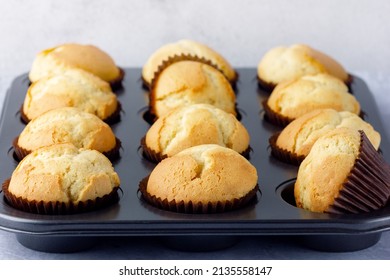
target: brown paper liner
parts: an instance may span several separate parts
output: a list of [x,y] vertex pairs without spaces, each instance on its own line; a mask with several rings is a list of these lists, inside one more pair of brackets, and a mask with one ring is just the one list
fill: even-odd
[[241,208],[249,203],[255,197],[258,190],[259,186],[257,185],[247,194],[243,197],[238,199],[234,199],[230,201],[226,201],[210,202],[206,204],[200,202],[196,203],[191,201],[187,203],[183,201],[175,201],[177,200],[169,201],[166,199],[162,199],[148,193],[147,190],[147,184],[149,177],[148,175],[146,178],[142,179],[139,185],[139,189],[141,193],[143,198],[150,204],[158,208],[169,211],[190,214],[205,214],[220,213],[235,210]]
[[23,148],[18,145],[18,141],[19,137],[18,135],[13,141],[12,143],[14,150],[15,156],[14,158],[18,160],[16,161],[20,161],[29,154],[31,153],[31,151]]
[[102,153],[112,162],[113,162],[118,159],[119,159],[120,155],[121,142],[119,138],[115,137],[116,141],[114,148],[108,151]]
[[386,206],[390,197],[390,166],[378,152],[374,148],[363,131],[359,131],[361,135],[361,144],[358,157],[350,173],[347,177],[339,194],[335,199],[333,205],[329,206],[326,212],[334,214],[355,213],[361,213],[374,211]]
[[150,105],[143,115],[143,118],[148,124],[153,125],[153,123],[157,121],[158,117],[151,112],[151,108]]
[[265,114],[264,116],[265,120],[266,120],[271,123],[278,126],[283,127],[287,126],[288,124],[294,120],[294,119],[284,116],[276,112],[269,107],[267,103],[269,99],[265,99],[262,103]]
[[122,68],[118,67],[119,71],[120,71],[119,76],[115,79],[109,82],[110,86],[111,86],[112,90],[116,90],[122,88],[122,82],[124,78],[125,74],[124,70]]
[[163,155],[162,153],[157,152],[152,149],[149,148],[146,144],[146,136],[143,136],[141,140],[141,147],[143,152],[143,156],[148,160],[154,163],[157,163],[168,157],[167,155]]
[[[106,152],[101,152],[112,162],[118,159],[120,155],[121,141],[117,138],[115,138],[116,140],[115,146],[110,150]],[[23,148],[18,145],[18,140],[19,136],[14,139],[12,144],[13,146],[16,157],[17,160],[20,161],[25,157],[33,151],[29,150]]]
[[[146,136],[143,136],[141,140],[141,147],[143,152],[143,156],[148,160],[154,163],[157,163],[168,157],[169,156],[155,151],[154,150],[149,148],[146,144]],[[241,153],[240,154],[246,158],[249,159],[251,149],[250,145],[248,148]]]
[[164,69],[177,62],[182,61],[194,61],[199,62],[210,65],[211,66],[221,72],[230,83],[233,89],[236,89],[236,83],[238,79],[239,75],[237,71],[235,71],[235,78],[232,80],[228,79],[221,69],[215,64],[210,60],[206,58],[188,54],[177,54],[173,56],[169,56],[167,59],[163,60],[154,73],[154,77],[153,77],[151,82],[149,83],[141,76],[142,81],[143,83],[143,87],[151,91],[154,86],[155,82],[155,81],[160,74]]
[[250,157],[250,153],[252,150],[252,149],[249,145],[248,148],[242,152],[240,154],[247,159],[251,158]]
[[269,142],[271,149],[271,155],[279,160],[280,160],[287,163],[299,166],[301,163],[305,158],[305,156],[286,150],[288,149],[280,148],[276,143],[278,138],[280,134],[280,132],[273,135],[269,138]]
[[28,124],[31,121],[24,112],[23,107],[23,103],[20,109],[20,117],[22,121],[24,124]]
[[33,201],[16,196],[9,192],[8,186],[9,188],[10,179],[8,179],[2,183],[2,188],[5,197],[8,203],[13,207],[20,210],[27,212],[39,214],[56,215],[73,214],[92,211],[111,205],[117,202],[119,198],[117,191],[119,187],[114,188],[109,194],[99,197],[94,200],[89,200],[82,202],[76,203],[68,202],[70,203],[60,202],[48,202],[32,200]]
[[354,79],[352,75],[350,74],[348,74],[348,78],[347,79],[344,83],[349,87],[350,87]]
[[[116,110],[109,116],[107,118],[103,119],[103,121],[110,125],[114,124],[120,121],[120,112],[122,108],[122,106],[120,102],[118,100]],[[23,107],[23,103],[20,109],[20,115],[21,119],[24,124],[28,124],[31,121],[24,112]]]
[[267,82],[263,80],[259,77],[257,75],[257,79],[259,88],[260,88],[264,90],[270,94],[271,94],[271,93],[276,86],[276,84],[268,82]]
[[110,125],[112,125],[119,122],[121,118],[120,113],[120,112],[122,109],[122,105],[118,100],[117,105],[117,107],[115,111],[109,116],[107,118],[103,119],[103,121]]

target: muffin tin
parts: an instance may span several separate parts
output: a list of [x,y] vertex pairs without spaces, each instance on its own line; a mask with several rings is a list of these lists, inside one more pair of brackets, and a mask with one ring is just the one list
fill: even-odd
[[[3,193],[0,193],[0,228],[15,233],[19,242],[25,246],[37,250],[51,252],[64,252],[84,249],[99,241],[99,237],[114,236],[160,236],[169,244],[178,248],[188,250],[212,250],[228,246],[236,242],[238,237],[273,235],[288,235],[301,236],[304,243],[314,249],[330,251],[350,251],[362,249],[373,245],[381,238],[381,233],[390,229],[390,206],[374,212],[364,214],[336,215],[313,213],[294,206],[293,187],[298,168],[281,162],[271,156],[268,141],[269,137],[281,129],[264,120],[261,102],[270,95],[258,87],[255,68],[238,68],[239,79],[236,86],[237,100],[237,107],[240,112],[242,122],[249,132],[251,137],[250,161],[257,168],[260,188],[256,200],[244,208],[220,214],[183,214],[164,211],[151,206],[144,201],[138,191],[138,183],[151,172],[155,165],[143,157],[140,142],[150,125],[144,118],[147,114],[148,94],[142,86],[141,68],[124,69],[125,73],[123,88],[117,91],[117,95],[122,105],[121,121],[111,126],[122,143],[121,157],[113,164],[121,179],[120,199],[118,203],[103,209],[87,213],[68,215],[40,215],[23,212],[13,208],[6,203]],[[0,180],[3,181],[10,177],[17,164],[12,147],[12,141],[24,128],[19,111],[29,84],[27,73],[15,78],[7,94],[1,119],[0,134],[0,153],[2,157],[0,164]],[[380,148],[387,162],[390,162],[390,146],[378,114],[376,105],[372,95],[362,79],[354,76],[351,90],[359,101],[365,114],[365,120],[372,124],[382,137]]]

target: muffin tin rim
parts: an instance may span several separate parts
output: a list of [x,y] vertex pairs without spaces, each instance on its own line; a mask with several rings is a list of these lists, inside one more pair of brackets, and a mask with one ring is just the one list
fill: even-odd
[[[306,231],[297,224],[293,224],[287,225],[285,221],[275,219],[275,220],[270,219],[267,221],[260,222],[256,220],[252,220],[232,221],[239,226],[247,225],[247,233],[242,227],[240,232],[233,232],[230,234],[252,234],[253,230],[257,234],[265,234],[273,228],[272,225],[278,225],[281,230],[279,234],[288,232],[297,234],[324,233],[332,233],[321,226],[326,224],[330,225],[335,224],[335,220],[331,220],[330,224],[328,219],[322,217],[318,220],[314,219],[301,220],[299,221],[305,225],[312,225]],[[368,215],[361,215],[359,218],[360,223],[357,223],[363,228],[359,230],[352,227],[348,229],[348,224],[351,225],[356,224],[356,219],[345,218],[337,219],[337,224],[339,225],[344,223],[344,227],[338,228],[338,233],[344,233],[348,234],[353,233],[357,234],[361,233],[380,232],[390,229],[390,211],[380,211],[385,214],[371,215],[373,213],[368,213]],[[7,230],[20,232],[24,232],[36,234],[63,234],[61,229],[54,230],[52,226],[50,230],[40,231],[28,230],[29,225],[29,217],[10,217],[0,209],[0,227]],[[196,218],[188,221],[184,221],[180,219],[175,219],[168,221],[161,221],[164,223],[176,224],[180,228],[179,223],[185,225],[203,223],[216,223],[218,224],[231,223],[231,221],[223,219],[221,221],[202,219],[197,220]],[[10,97],[10,93],[14,86],[14,83],[20,79],[25,80],[25,73],[15,78],[15,79],[7,93],[1,118],[0,131],[3,130],[5,119],[6,106],[9,102]],[[119,229],[118,234],[124,234],[135,235],[139,230],[132,231],[131,225],[143,224],[143,223],[147,224],[153,221],[136,221],[132,224],[127,222],[129,226],[126,230],[125,228]],[[86,228],[84,232],[79,229],[76,231],[85,234],[108,234],[106,233],[111,230],[98,229],[92,230],[92,232]],[[30,223],[37,227],[41,222],[43,227],[48,224],[50,224],[51,219],[41,219],[38,223],[36,220]],[[237,68],[238,72],[245,71],[247,70],[253,72],[254,77],[256,72],[254,68]],[[125,68],[125,71],[135,71],[140,73],[141,68]],[[116,220],[107,221],[107,224],[117,223],[122,225],[127,224]],[[130,74],[126,74],[124,82],[124,87],[128,86],[125,79],[129,79]],[[243,76],[248,76],[248,74],[244,75],[240,74],[239,88],[242,84],[242,80]],[[137,86],[140,91],[142,90],[141,84],[137,81]],[[94,222],[88,221],[82,221],[86,224],[95,224]],[[71,228],[64,230],[68,233],[72,233]],[[255,84],[253,94],[257,95],[256,91],[257,89]],[[69,221],[70,226],[78,221]],[[20,224],[21,220],[23,225],[15,226],[15,222]],[[316,224],[320,226],[316,229],[312,226]],[[72,217],[75,217],[86,214],[76,214]],[[279,226],[285,222],[285,227],[281,227]],[[139,80],[139,76],[136,77],[132,77],[136,80]],[[1,193],[0,197],[3,201],[3,193]],[[262,110],[258,104],[258,111]],[[64,222],[63,226],[68,224],[68,222]],[[136,94],[138,93],[131,92],[128,94]],[[20,219],[20,222],[12,221]],[[4,205],[4,201],[0,204],[0,205]],[[100,220],[97,224],[102,224]],[[239,95],[243,95],[242,91]],[[22,216],[26,214],[24,211]],[[219,216],[224,214],[216,214]],[[269,223],[269,227],[265,226]],[[369,227],[373,224],[377,225]],[[223,232],[227,232],[225,228]],[[388,210],[387,207],[383,210]],[[118,96],[124,95],[122,93]],[[262,185],[260,181],[260,188]],[[257,226],[252,226],[257,224]]]

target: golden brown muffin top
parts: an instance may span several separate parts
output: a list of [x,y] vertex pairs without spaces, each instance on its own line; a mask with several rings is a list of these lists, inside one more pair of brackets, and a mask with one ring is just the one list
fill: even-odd
[[327,55],[309,46],[302,44],[297,44],[286,47],[287,46],[281,46],[273,48],[266,53],[258,64],[258,77],[263,81],[270,84],[277,85],[282,82],[289,80],[298,78],[302,76],[320,73],[327,73],[338,78],[344,82],[348,82],[349,75],[339,63]]
[[207,46],[198,42],[190,40],[181,40],[176,42],[164,45],[154,52],[149,58],[145,64],[142,70],[142,76],[144,80],[147,84],[151,84],[154,74],[158,69],[161,64],[170,57],[184,54],[196,56],[200,58],[204,58],[209,60],[217,66],[224,74],[230,82],[234,82],[237,78],[236,73],[229,63],[218,53]]
[[110,116],[116,111],[118,104],[116,96],[112,91],[108,83],[89,73],[78,69],[71,69],[59,75],[49,76],[41,79],[31,85],[28,90],[23,105],[23,112],[30,120],[52,109],[63,107],[76,107],[83,111],[94,114],[103,120]]
[[92,45],[70,44],[65,44],[52,48],[44,50],[37,54],[29,74],[30,81],[34,82],[44,77],[60,74],[67,70],[76,68],[84,70],[93,74],[108,82],[116,80],[121,74],[119,69],[111,57],[106,53],[100,49]]
[[345,128],[339,128],[331,131],[318,139],[314,144],[310,152],[301,164],[299,168],[294,190],[297,206],[315,212],[325,212],[329,206],[333,204],[334,200],[338,195],[347,177],[351,171],[358,156],[360,151],[361,139],[360,133],[356,130]]
[[256,168],[247,160],[242,156],[233,150],[213,144],[201,145],[184,150],[170,158],[166,158],[157,165],[150,175],[147,186],[148,193],[162,199],[181,201],[188,203],[189,201],[205,203],[223,201],[230,201],[236,198],[242,198],[256,186],[258,178]]
[[217,144],[234,150],[242,154],[249,146],[250,137],[246,129],[233,115],[208,104],[194,104],[188,106],[182,107],[168,113],[160,118],[151,126],[146,135],[146,144],[148,148],[164,155],[171,156],[187,148],[198,145],[205,144]]
[[357,130],[363,130],[375,148],[378,149],[380,144],[381,138],[380,134],[368,123],[363,120],[357,115],[347,111],[338,112],[332,109],[320,109],[307,113],[296,119],[283,129],[278,138],[276,143],[278,147],[285,149],[298,155],[307,156],[312,146],[319,137],[336,128],[345,127]]
[[360,105],[354,96],[348,92],[348,87],[340,80],[328,74],[315,74],[301,77],[297,79],[281,83],[273,90],[267,102],[268,106],[275,112],[292,119],[295,119],[311,111],[318,109],[332,108],[337,111],[348,111],[356,114],[360,114]]
[[62,143],[71,143],[78,148],[94,149],[104,153],[111,150],[116,146],[116,139],[114,133],[108,125],[96,116],[92,114],[84,112],[74,107],[64,107],[51,110],[39,116],[28,123],[21,133],[18,139],[18,146],[31,152],[32,151],[45,146]]
[[192,104],[203,103],[210,104],[229,113],[236,115],[235,104],[235,94],[230,84],[221,72],[209,65],[193,61],[180,61],[169,66],[160,73],[153,85],[150,102],[151,109],[152,113],[158,117],[162,116],[170,111],[179,107]]
[[92,200],[110,193],[115,188],[119,186],[120,180],[111,163],[103,154],[94,150],[80,149],[70,144],[58,144],[41,148],[34,151],[23,159],[16,168],[12,175],[9,186],[9,192],[16,196],[32,201],[57,202],[71,202],[76,203],[82,201]]

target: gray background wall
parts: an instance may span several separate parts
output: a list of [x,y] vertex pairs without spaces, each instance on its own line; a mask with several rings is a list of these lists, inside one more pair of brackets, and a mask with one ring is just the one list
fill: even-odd
[[152,52],[163,44],[183,38],[191,38],[205,43],[221,53],[236,67],[244,66],[256,67],[263,54],[269,49],[277,45],[301,42],[306,43],[334,57],[351,72],[364,78],[377,99],[383,117],[390,117],[390,110],[386,110],[390,105],[390,86],[387,80],[390,75],[390,0],[336,0],[320,1],[298,0],[293,1],[273,0],[213,0],[146,0],[140,1],[128,0],[73,0],[61,1],[39,0],[32,1],[24,0],[0,0],[0,104],[2,104],[5,92],[14,77],[29,70],[35,54],[43,49],[66,42],[74,42],[95,44],[109,53],[119,65],[126,67],[141,67]]

